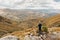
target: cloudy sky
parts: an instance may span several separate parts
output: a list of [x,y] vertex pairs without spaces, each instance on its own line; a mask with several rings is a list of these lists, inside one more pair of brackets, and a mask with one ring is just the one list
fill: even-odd
[[0,8],[4,8],[15,9],[60,9],[60,0],[0,0]]

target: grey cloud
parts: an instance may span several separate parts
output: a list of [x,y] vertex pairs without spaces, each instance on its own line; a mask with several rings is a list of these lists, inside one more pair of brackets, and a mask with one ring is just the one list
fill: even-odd
[[[7,1],[1,0],[0,5],[1,6],[9,8],[18,9],[16,8],[21,9],[21,8],[28,9],[33,9],[37,8],[38,9],[43,8],[47,9],[45,8],[50,9],[54,9],[52,8],[56,5],[52,6],[48,6],[51,5],[53,4],[49,4],[51,3],[44,1],[46,0],[36,0],[38,1],[34,0],[30,1],[30,0],[29,1],[27,0],[23,1],[25,0],[18,1],[18,0],[13,1],[15,0],[5,0]],[[55,8],[57,8],[56,6]],[[52,2],[53,2],[53,1],[52,0]],[[58,5],[59,5],[59,4],[58,3]]]

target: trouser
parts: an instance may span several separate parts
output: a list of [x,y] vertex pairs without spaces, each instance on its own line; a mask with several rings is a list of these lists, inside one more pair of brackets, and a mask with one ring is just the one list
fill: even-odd
[[42,31],[39,31],[39,35],[38,33],[39,36],[42,35]]

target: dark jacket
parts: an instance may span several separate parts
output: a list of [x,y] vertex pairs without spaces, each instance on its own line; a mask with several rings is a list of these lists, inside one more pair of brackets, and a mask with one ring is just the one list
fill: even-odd
[[39,24],[38,26],[38,30],[41,31],[42,30],[41,27],[42,29],[42,24]]

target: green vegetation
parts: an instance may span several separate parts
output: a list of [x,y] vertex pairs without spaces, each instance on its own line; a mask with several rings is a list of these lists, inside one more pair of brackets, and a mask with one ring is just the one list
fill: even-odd
[[48,32],[48,28],[44,26],[42,27],[42,31],[46,32],[47,34]]

